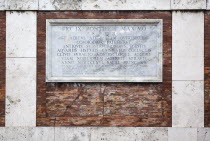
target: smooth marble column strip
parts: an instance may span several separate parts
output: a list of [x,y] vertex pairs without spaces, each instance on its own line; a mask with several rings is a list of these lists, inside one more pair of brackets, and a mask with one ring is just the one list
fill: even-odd
[[6,23],[7,27],[6,30],[7,38],[6,49],[7,53],[6,64],[6,111],[5,122],[7,127],[25,126],[29,126],[31,127],[36,126],[36,34],[36,12],[11,12],[7,11],[7,19]]
[[172,127],[204,127],[204,16],[203,12],[173,12],[172,21],[173,21],[172,26],[172,35],[173,39],[172,44],[172,65],[173,63],[172,70],[172,86],[173,84],[172,91]]
[[204,82],[202,81],[173,81],[172,92],[172,123],[173,127],[204,127]]
[[172,19],[172,38],[173,36],[172,45],[172,65],[173,63],[172,72],[172,80],[179,80],[183,81],[196,80],[204,80],[204,13],[202,12],[173,12]]
[[6,118],[5,122],[7,127],[20,126],[36,126],[36,58],[7,58],[6,61]]
[[36,57],[36,34],[36,27],[37,25],[36,12],[7,12],[6,15],[6,38],[7,42],[6,46],[6,57]]

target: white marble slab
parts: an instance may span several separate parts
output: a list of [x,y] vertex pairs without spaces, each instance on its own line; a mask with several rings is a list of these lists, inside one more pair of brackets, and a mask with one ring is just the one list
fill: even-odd
[[174,57],[199,57],[197,56],[203,57],[204,55],[204,13],[202,12],[173,12],[172,21],[173,22],[172,26],[173,26],[172,30],[173,38],[172,42],[173,46],[172,51]]
[[12,12],[8,11],[6,14],[6,41],[7,39],[6,46],[6,56],[9,57],[36,57],[36,48],[37,30],[36,32],[37,26],[36,28],[37,22],[37,17],[36,12]]
[[90,141],[90,136],[91,138],[90,132],[91,134],[91,128],[87,127],[81,128],[83,127],[56,127],[55,130],[55,141]]
[[206,9],[209,10],[210,10],[210,0],[206,0],[207,2],[207,4]]
[[128,128],[112,127],[108,127],[106,128],[93,128],[91,131],[91,141],[97,141],[101,140],[106,141],[129,141],[127,140],[134,141],[157,141],[155,140],[164,141],[168,141],[167,130],[167,128],[155,128],[151,127],[145,128],[132,128],[126,127]]
[[3,10],[5,10],[5,0],[0,0],[0,11]]
[[6,118],[5,122],[7,127],[20,126],[36,126],[36,58],[7,58],[6,61],[6,114],[5,118]]
[[204,82],[202,81],[173,81],[172,84],[172,127],[204,127]]
[[198,132],[197,135],[198,133],[197,141],[210,141],[210,128],[198,128]]
[[171,8],[173,9],[177,9],[184,10],[187,9],[185,10],[190,9],[206,9],[206,0],[171,0]]
[[47,28],[46,37],[47,41],[46,45],[47,49],[46,52],[47,56],[46,65],[46,81],[49,82],[162,82],[162,31],[162,20],[158,19],[154,20],[150,19],[145,20],[145,19],[101,19],[103,20],[95,19],[63,20],[47,20]]
[[5,129],[6,131],[5,127],[0,127],[0,141],[5,141]]
[[183,81],[198,80],[204,80],[204,61],[203,57],[173,57],[172,60],[172,80],[174,81],[179,80]]
[[168,131],[168,141],[197,141],[197,128],[169,128]]
[[169,10],[170,8],[170,0],[127,0],[129,1],[123,0],[84,0],[80,1],[66,0],[61,0],[63,1],[57,0],[39,0],[39,10]]
[[[4,132],[3,139],[0,141],[54,141],[54,127],[22,127],[7,127],[3,130]],[[2,129],[0,129],[0,133],[1,131]]]
[[6,10],[38,10],[38,1],[40,0],[6,0],[5,3]]
[[172,49],[172,80],[204,80],[204,27],[204,14],[200,12],[173,12],[173,18],[172,23],[173,28],[172,38],[173,36]]

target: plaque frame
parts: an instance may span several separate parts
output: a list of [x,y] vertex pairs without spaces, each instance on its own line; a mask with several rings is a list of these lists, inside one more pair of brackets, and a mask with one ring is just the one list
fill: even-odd
[[[46,22],[46,82],[163,82],[163,20],[161,19],[47,19]],[[107,24],[119,25],[121,24],[126,25],[141,24],[145,24],[156,25],[159,29],[160,40],[157,46],[158,48],[158,55],[157,53],[158,58],[158,62],[157,77],[126,77],[128,76],[120,77],[65,77],[53,77],[51,72],[52,72],[51,64],[52,60],[51,49],[51,37],[50,35],[52,34],[51,27],[53,26],[57,26],[78,25],[105,25]]]

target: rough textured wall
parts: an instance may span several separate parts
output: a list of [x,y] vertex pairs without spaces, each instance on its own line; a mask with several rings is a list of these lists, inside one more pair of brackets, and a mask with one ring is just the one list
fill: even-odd
[[0,63],[1,61],[0,66],[0,126],[4,126],[5,124],[5,72],[6,74],[5,70],[6,56],[6,13],[4,12],[0,12]]
[[[172,66],[172,54],[171,50],[172,46],[172,32],[171,28],[172,22],[171,12],[137,12],[139,11],[133,12],[123,11],[119,12],[115,11],[94,11],[78,12],[38,12],[38,36],[37,47],[38,51],[37,62],[37,126],[132,126],[137,126],[141,127],[145,126],[158,127],[171,126],[172,103],[171,99],[172,95],[172,74],[171,70]],[[45,83],[45,58],[46,52],[45,48],[46,38],[46,19],[87,19],[85,18],[92,19],[150,19],[163,19],[164,25],[163,30],[163,48],[164,52],[163,67],[163,83]]]
[[204,101],[205,103],[205,119],[204,121],[205,127],[210,127],[210,48],[209,50],[210,46],[210,13],[209,11],[205,13],[205,49],[204,53],[205,57],[205,62],[204,67],[205,73],[204,77],[205,81],[204,87],[205,87],[204,95],[205,97]]

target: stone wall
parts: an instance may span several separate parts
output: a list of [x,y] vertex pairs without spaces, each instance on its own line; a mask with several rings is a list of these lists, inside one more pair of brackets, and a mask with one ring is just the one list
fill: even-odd
[[[38,63],[37,74],[37,125],[40,126],[46,125],[53,126],[130,126],[158,127],[167,126],[165,127],[171,126],[171,115],[172,75],[171,69],[172,65],[172,60],[171,47],[172,43],[171,36],[171,12],[114,12],[97,11],[93,12],[38,12],[38,47],[37,45],[38,52],[37,65]],[[61,17],[71,19],[90,19],[94,18],[101,19],[145,19],[163,19],[164,23],[163,31],[164,33],[163,37],[164,39],[163,49],[164,54],[163,67],[163,83],[84,83],[45,83],[45,71],[46,62],[45,64],[46,52],[46,19],[60,19]]]

